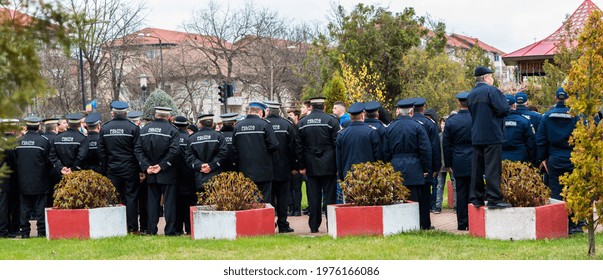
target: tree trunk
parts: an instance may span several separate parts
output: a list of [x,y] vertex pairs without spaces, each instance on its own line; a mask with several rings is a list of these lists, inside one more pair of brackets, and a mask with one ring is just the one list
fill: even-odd
[[594,214],[591,208],[591,215],[590,220],[588,224],[588,252],[590,257],[594,259],[595,257],[596,259],[595,246],[595,235]]

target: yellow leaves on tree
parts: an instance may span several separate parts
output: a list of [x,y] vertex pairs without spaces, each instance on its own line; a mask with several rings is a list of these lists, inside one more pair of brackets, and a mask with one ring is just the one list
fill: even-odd
[[340,61],[343,81],[350,103],[359,102],[366,102],[375,100],[382,103],[392,101],[390,100],[385,100],[385,96],[383,90],[385,87],[378,72],[373,72],[369,71],[373,68],[373,63],[369,62],[368,68],[366,64],[362,64],[359,69],[345,62],[345,55],[342,55]]

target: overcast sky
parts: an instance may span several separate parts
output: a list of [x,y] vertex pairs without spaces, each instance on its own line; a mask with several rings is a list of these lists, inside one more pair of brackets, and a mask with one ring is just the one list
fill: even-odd
[[[432,0],[366,0],[362,1],[352,0],[340,0],[334,2],[342,4],[349,12],[356,3],[374,4],[389,7],[390,11],[397,12],[401,11],[406,7],[414,7],[417,15],[422,16],[428,15],[432,18],[446,24],[448,33],[452,32],[474,37],[503,51],[509,53],[534,42],[545,38],[559,28],[567,15],[572,13],[584,0]],[[202,9],[209,0],[145,0],[146,5],[149,9],[149,14],[146,22],[148,27],[176,30],[180,30],[183,23],[191,19],[194,10]],[[294,22],[309,21],[327,22],[327,18],[332,3],[328,0],[253,0],[255,5],[268,8],[278,12],[283,17],[292,18]],[[236,8],[250,0],[220,0],[218,2]],[[598,6],[603,8],[603,0],[592,0]]]

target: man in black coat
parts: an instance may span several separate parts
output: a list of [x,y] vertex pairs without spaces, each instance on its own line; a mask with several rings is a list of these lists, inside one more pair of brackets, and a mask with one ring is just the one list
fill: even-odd
[[47,205],[47,197],[50,192],[50,188],[48,182],[47,163],[50,147],[48,140],[39,134],[38,130],[41,120],[36,117],[25,118],[27,129],[27,133],[18,139],[15,155],[19,179],[19,184],[21,208],[20,216],[21,232],[21,238],[29,238],[31,229],[29,219],[30,213],[35,213],[38,237],[43,237],[46,235],[45,224],[45,211],[44,209]]
[[233,140],[233,145],[236,165],[238,166],[239,171],[254,182],[262,193],[263,202],[267,203],[271,203],[272,193],[272,187],[271,183],[274,178],[272,155],[277,149],[279,143],[276,137],[270,122],[264,119],[267,107],[264,103],[258,102],[250,102],[247,117],[236,124]]
[[102,174],[102,167],[98,153],[98,143],[100,127],[101,119],[101,113],[95,112],[88,115],[85,119],[86,128],[88,132],[88,143],[89,147],[88,152],[83,164],[83,168],[95,171]]
[[[139,177],[138,184],[138,193],[136,198],[140,224],[140,233],[144,235],[144,234],[148,234],[148,190],[146,182],[146,178],[145,173],[140,170],[140,166],[138,164],[136,159],[136,167],[138,170]],[[128,111],[126,117],[133,123],[140,128],[143,126],[142,120],[141,120],[143,113],[139,111]]]
[[178,128],[179,136],[178,134],[179,152],[175,160],[178,177],[178,193],[176,205],[176,221],[175,223],[176,235],[186,234],[190,234],[191,230],[190,223],[190,206],[196,205],[197,200],[195,184],[195,174],[192,167],[187,162],[186,156],[188,152],[189,134],[187,130],[188,124],[188,120],[183,116],[177,116],[174,120],[174,125]]
[[458,101],[458,113],[451,116],[447,119],[443,134],[443,150],[445,167],[449,169],[456,182],[456,186],[457,230],[468,230],[468,213],[469,193],[471,178],[471,169],[473,149],[471,139],[471,115],[467,108],[467,100],[468,92],[462,92],[456,95]]
[[195,178],[196,192],[204,192],[203,185],[214,176],[222,172],[228,153],[228,149],[226,140],[223,134],[214,130],[214,124],[213,120],[214,114],[199,114],[197,118],[201,128],[195,133],[189,137],[187,154],[186,156],[188,165],[192,167]]
[[[59,121],[62,119],[59,117],[49,117],[42,120],[44,127],[44,131],[41,136],[45,137],[49,141],[51,148],[55,138],[59,132]],[[53,204],[54,186],[60,182],[62,176],[60,172],[53,168],[52,162],[48,161],[49,184],[50,186],[51,192],[48,197],[48,201],[47,205],[50,206]]]
[[54,169],[63,175],[68,174],[74,171],[82,170],[84,166],[84,159],[86,158],[88,151],[88,140],[86,136],[80,132],[81,120],[84,116],[80,113],[66,114],[66,118],[68,121],[68,129],[64,132],[58,134],[55,138],[51,147],[49,157],[50,161],[53,165]]
[[228,154],[222,166],[223,171],[237,171],[237,167],[234,163],[234,150],[232,145],[232,141],[234,134],[234,128],[236,120],[238,113],[227,113],[225,114],[219,115],[223,122],[223,126],[220,130],[224,136],[228,149]]
[[273,192],[272,201],[275,205],[278,218],[277,223],[279,233],[285,233],[294,232],[287,221],[289,196],[290,181],[291,175],[295,161],[295,133],[292,122],[279,116],[280,108],[280,103],[272,101],[266,101],[268,108],[268,117],[266,118],[271,124],[279,144],[276,151],[272,155],[274,178],[272,182],[272,188]]
[[[312,233],[317,233],[322,222],[322,211],[326,211],[326,205],[332,204],[336,204],[336,158],[335,151],[337,135],[340,129],[339,121],[334,117],[324,112],[325,97],[315,97],[310,99],[311,108],[311,112],[299,121],[296,137],[296,155],[300,168],[300,173],[307,175],[307,189],[309,209],[309,226]],[[324,195],[324,208],[322,201],[323,193]]]
[[[4,158],[0,162],[0,167],[8,167],[12,172],[5,178],[0,179],[0,238],[14,238],[19,233],[20,223],[20,205],[17,166],[15,156],[15,149],[11,149],[5,150],[0,147],[0,153],[3,153]],[[2,136],[4,143],[11,140],[15,140],[17,127],[19,120],[15,119],[6,119],[0,121],[2,123],[4,123],[5,127],[12,126],[11,130],[8,131]]]
[[112,182],[120,196],[121,202],[126,206],[127,218],[127,227],[128,231],[133,233],[138,231],[138,221],[137,200],[140,177],[140,168],[137,160],[135,156],[135,145],[138,140],[140,132],[140,128],[127,119],[127,110],[129,106],[126,102],[119,101],[115,101],[111,103],[113,119],[105,123],[100,130],[97,150],[103,171]]
[[165,236],[172,236],[176,234],[175,223],[176,215],[177,183],[177,174],[175,166],[176,162],[176,158],[179,152],[178,131],[168,120],[170,116],[172,109],[167,107],[155,107],[155,120],[147,124],[141,129],[139,140],[136,144],[135,149],[135,153],[141,169],[146,173],[146,177],[148,188],[148,210],[149,234],[156,235],[158,231],[157,225],[159,220],[160,206],[161,195],[164,199]]
[[467,98],[467,105],[472,117],[472,143],[473,147],[470,198],[472,204],[476,207],[484,206],[484,200],[488,200],[488,208],[494,209],[512,207],[509,203],[504,202],[500,189],[502,166],[502,145],[505,141],[504,124],[504,118],[509,114],[510,108],[504,96],[500,90],[493,86],[494,79],[492,75],[493,70],[479,65],[474,71],[477,83],[471,91]]

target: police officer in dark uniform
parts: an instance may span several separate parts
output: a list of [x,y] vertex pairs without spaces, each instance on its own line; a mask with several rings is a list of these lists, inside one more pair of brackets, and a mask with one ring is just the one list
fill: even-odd
[[[336,194],[337,177],[336,176],[336,140],[340,127],[338,119],[324,112],[324,107],[325,97],[315,97],[310,99],[311,112],[299,121],[296,137],[296,154],[301,174],[307,175],[307,192],[309,208],[309,226],[312,233],[317,233],[322,222],[322,211],[326,211],[326,205],[335,204],[337,199]],[[324,204],[321,202],[324,194]]]
[[201,192],[205,191],[203,185],[213,177],[224,171],[224,163],[227,159],[228,151],[227,142],[225,136],[221,133],[214,130],[214,124],[213,120],[214,114],[201,114],[197,116],[200,127],[198,131],[189,137],[188,145],[187,162],[193,169],[195,176],[196,191]]
[[471,139],[471,115],[467,107],[467,97],[470,92],[462,92],[456,95],[458,101],[458,113],[450,116],[446,121],[443,134],[442,142],[445,167],[450,170],[456,182],[456,188],[457,230],[468,230],[468,213],[469,195],[471,179],[471,169],[473,149]]
[[[427,219],[422,222],[422,229],[432,229],[429,213],[433,206],[435,206],[435,201],[432,202],[432,197],[431,193],[437,191],[433,185],[434,179],[441,167],[441,149],[438,125],[423,114],[425,106],[426,100],[427,99],[420,97],[414,99],[415,103],[414,106],[413,119],[419,122],[425,129],[430,140],[432,155],[432,163],[431,171],[425,179],[425,187],[427,191],[421,191],[421,201],[428,201],[429,205],[427,209],[420,209],[420,211],[427,211],[427,214],[423,214]],[[423,203],[424,205],[428,203]]]
[[191,230],[190,223],[190,206],[196,205],[197,200],[195,182],[195,174],[192,167],[187,162],[186,156],[188,152],[189,134],[187,130],[188,124],[188,120],[183,116],[177,116],[172,123],[178,128],[179,135],[178,133],[179,153],[175,159],[178,179],[178,195],[176,201],[176,220],[175,225],[176,235],[186,234],[190,234]]
[[274,177],[272,181],[272,201],[276,208],[277,216],[277,224],[279,233],[295,232],[289,225],[287,218],[288,203],[290,199],[289,195],[290,191],[290,179],[295,163],[295,132],[292,122],[279,116],[280,108],[280,103],[272,101],[264,101],[268,108],[268,115],[266,118],[271,124],[278,142],[278,146],[276,150],[272,155]]
[[[488,208],[494,209],[512,207],[509,203],[503,202],[503,198],[500,191],[500,187],[502,170],[502,145],[505,141],[504,126],[504,119],[509,113],[510,108],[504,96],[500,90],[493,86],[494,79],[492,75],[493,71],[487,67],[479,66],[474,69],[474,75],[476,78],[476,84],[470,93],[467,99],[468,108],[472,116],[472,144],[474,148],[472,162],[472,179],[470,193],[470,199],[475,207],[479,207],[484,206],[484,200],[488,199]],[[485,186],[483,176],[485,176]]]
[[[387,125],[383,123],[380,119],[380,110],[382,107],[380,103],[376,101],[372,101],[365,103],[365,113],[364,122],[369,125],[376,128],[379,135],[381,141],[385,133]],[[383,151],[381,151],[381,158],[383,155]],[[381,144],[380,146],[381,150],[383,148]]]
[[369,162],[374,162],[382,160],[380,138],[376,127],[371,126],[365,123],[364,114],[365,104],[361,102],[357,102],[348,107],[347,113],[349,113],[351,122],[346,129],[342,130],[338,135],[336,141],[336,152],[337,174],[339,180],[344,180],[347,173],[351,168],[353,164]]
[[[35,213],[38,237],[45,237],[46,233],[45,226],[45,211],[44,209],[47,205],[47,197],[50,192],[50,187],[48,183],[47,162],[50,151],[50,145],[47,139],[40,135],[38,132],[41,120],[36,117],[25,118],[27,129],[27,133],[18,139],[15,152],[18,174],[21,208],[20,216],[21,232],[21,238],[29,238],[31,229],[29,220],[31,212]],[[73,135],[67,132],[61,134]],[[69,136],[58,136],[61,137],[71,137]],[[75,133],[80,133],[76,129]]]
[[85,119],[86,128],[88,132],[88,143],[89,147],[88,152],[83,164],[85,166],[82,168],[92,170],[98,173],[103,173],[102,167],[100,159],[98,155],[98,143],[101,119],[102,114],[95,112],[88,115]]
[[139,137],[140,131],[139,127],[127,119],[127,110],[129,106],[126,102],[118,101],[111,102],[111,114],[113,118],[102,126],[99,135],[99,139],[97,145],[97,150],[101,165],[104,171],[115,187],[120,196],[121,202],[126,206],[127,222],[127,226],[128,232],[134,233],[138,231],[138,222],[137,199],[140,179],[140,168],[136,159],[134,149]]
[[[59,117],[50,117],[42,120],[44,127],[44,132],[41,134],[49,141],[51,148],[55,138],[59,132],[58,124],[61,118]],[[48,201],[47,205],[52,205],[53,203],[54,190],[54,186],[60,182],[62,176],[60,172],[53,168],[52,162],[48,161],[49,183],[51,189],[51,193],[48,197]]]
[[[15,157],[15,150],[11,149],[5,150],[0,147],[0,153],[4,153],[4,157],[0,163],[0,167],[8,167],[11,171],[8,177],[0,179],[0,238],[14,238],[19,233],[20,223],[20,206],[17,163]],[[15,119],[9,119],[5,120],[0,120],[2,124],[14,126],[14,130],[6,132],[2,136],[4,143],[16,137],[15,133],[19,120]]]
[[528,108],[529,104],[528,95],[524,92],[519,92],[515,94],[516,106],[516,110],[524,117],[529,120],[533,127],[537,131],[542,116],[540,113],[533,111]]
[[156,235],[158,231],[157,225],[159,220],[160,206],[161,195],[163,195],[164,203],[164,209],[165,227],[164,232],[166,236],[172,236],[176,234],[175,224],[176,214],[177,187],[175,182],[177,182],[177,174],[175,166],[177,156],[179,152],[178,131],[168,120],[170,116],[172,109],[167,107],[155,107],[155,120],[147,124],[141,129],[139,140],[136,144],[135,149],[135,154],[142,170],[146,172],[146,177],[148,189],[148,210],[149,234]]
[[228,150],[228,154],[224,162],[222,167],[223,171],[237,171],[237,167],[234,163],[234,150],[232,145],[232,141],[234,134],[234,128],[236,120],[238,113],[227,113],[225,114],[219,115],[223,122],[223,126],[220,130],[224,136],[227,144]]
[[[538,129],[536,138],[537,150],[537,160],[549,176],[549,187],[551,190],[551,198],[555,199],[562,200],[561,194],[563,187],[559,181],[559,177],[565,173],[571,173],[574,167],[570,159],[573,148],[568,142],[569,138],[576,126],[578,118],[574,117],[569,114],[570,109],[565,103],[569,95],[561,86],[556,92],[556,96],[557,104],[543,115]],[[569,233],[572,234],[582,232],[581,227],[572,222],[570,218],[569,225]]]
[[273,169],[272,153],[276,151],[279,144],[270,122],[264,119],[267,107],[263,102],[250,102],[247,117],[236,124],[233,140],[233,145],[236,164],[240,172],[251,179],[262,193],[263,201],[267,203],[272,203],[272,187],[271,183],[274,178]]
[[87,155],[89,147],[88,142],[88,138],[79,130],[81,126],[81,119],[85,117],[80,113],[73,113],[65,116],[68,121],[68,129],[64,132],[58,134],[55,138],[51,146],[49,157],[50,161],[53,165],[54,169],[64,175],[76,171],[82,170],[84,166],[84,161]]
[[397,112],[398,118],[387,127],[386,133],[383,139],[384,151],[384,160],[390,161],[395,170],[401,172],[404,179],[404,184],[411,192],[410,200],[417,201],[419,205],[420,223],[421,229],[430,229],[429,210],[431,205],[428,194],[426,197],[423,193],[429,194],[429,190],[425,186],[428,177],[432,171],[432,155],[431,144],[425,129],[418,121],[412,118],[414,114],[414,107],[416,98],[400,100],[397,104]]
[[[138,209],[140,225],[140,233],[144,235],[144,234],[148,234],[148,190],[146,182],[146,178],[145,173],[143,173],[141,169],[139,172],[139,183],[138,194],[136,200],[138,204]],[[140,128],[143,126],[142,120],[141,120],[143,113],[139,111],[128,111],[126,117],[133,123]],[[137,168],[140,169],[139,165],[136,164]]]
[[509,115],[504,119],[505,123],[505,132],[506,140],[502,147],[502,160],[518,161],[532,163],[536,165],[535,158],[535,131],[530,121],[523,116],[516,109],[516,100],[513,95],[507,94],[505,97],[511,109]]

